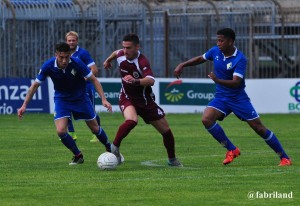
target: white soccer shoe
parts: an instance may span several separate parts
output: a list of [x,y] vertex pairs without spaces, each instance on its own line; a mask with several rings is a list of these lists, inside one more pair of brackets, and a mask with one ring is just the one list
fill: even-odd
[[118,161],[118,165],[119,165],[125,161],[124,157],[120,152],[118,147],[113,144],[111,144],[111,153],[112,153],[117,157]]

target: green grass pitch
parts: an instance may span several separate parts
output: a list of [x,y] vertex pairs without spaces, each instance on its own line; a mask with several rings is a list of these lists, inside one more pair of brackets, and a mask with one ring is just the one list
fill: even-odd
[[[157,205],[185,205],[189,206],[226,205],[288,205],[300,205],[300,124],[299,114],[283,114],[261,115],[262,122],[277,135],[286,151],[293,161],[293,167],[278,167],[279,158],[247,124],[238,120],[234,115],[230,115],[226,120],[220,123],[234,144],[241,149],[241,156],[226,166],[222,165],[226,150],[219,145],[207,132],[201,124],[201,114],[167,114],[167,118],[176,140],[176,149],[177,157],[184,163],[184,168],[171,168],[167,166],[167,156],[160,134],[140,119],[138,125],[122,142],[121,151],[125,158],[125,163],[119,166],[113,171],[100,171],[95,163],[99,155],[104,152],[104,147],[99,143],[90,143],[91,133],[82,120],[74,123],[78,138],[77,144],[84,154],[85,164],[73,166],[68,165],[72,157],[72,153],[66,149],[58,139],[53,121],[53,116],[49,114],[34,114],[26,113],[22,121],[17,120],[17,115],[0,115],[0,137],[1,141],[0,174],[0,205],[7,206],[39,205],[44,206],[68,205],[107,206],[119,205],[124,206]],[[123,119],[121,113],[101,113],[101,123],[111,141]],[[292,194],[292,198],[279,198],[278,194]],[[261,195],[254,199],[249,198],[248,194]]]

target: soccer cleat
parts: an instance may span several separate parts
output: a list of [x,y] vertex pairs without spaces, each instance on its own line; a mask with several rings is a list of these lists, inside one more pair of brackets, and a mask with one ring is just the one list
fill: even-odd
[[292,164],[291,160],[286,158],[282,158],[279,165],[277,166],[291,166]]
[[168,164],[169,166],[176,167],[183,167],[183,166],[177,158],[172,158],[174,159],[169,159]]
[[75,132],[68,132],[68,133],[73,139],[75,142],[77,140],[77,136]]
[[241,154],[239,149],[237,146],[236,149],[228,151],[226,154],[226,158],[224,159],[223,164],[226,165],[232,162],[234,159],[235,158],[239,156]]
[[121,158],[121,162],[122,164],[125,160],[124,156],[120,153]]
[[77,155],[79,156],[75,156],[72,158],[72,162],[69,163],[69,165],[75,165],[84,163],[83,155],[81,154]]
[[120,152],[118,147],[113,144],[111,144],[111,153],[112,153],[116,156],[118,161],[118,165],[122,163]]
[[96,135],[93,135],[91,140],[89,141],[92,143],[99,142],[99,141]]

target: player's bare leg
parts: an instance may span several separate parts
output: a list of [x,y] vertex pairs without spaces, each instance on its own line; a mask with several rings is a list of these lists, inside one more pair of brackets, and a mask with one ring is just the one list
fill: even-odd
[[92,119],[94,120],[86,121],[87,126],[91,129],[91,130],[94,135],[96,135],[100,142],[105,146],[106,150],[106,151],[110,152],[111,150],[111,145],[106,134],[104,130],[101,126],[99,126],[96,120],[97,119]]
[[273,150],[279,156],[280,160],[279,166],[288,166],[292,165],[292,162],[284,150],[280,142],[272,131],[268,130],[262,123],[259,117],[255,119],[250,121],[247,121],[247,122],[252,129],[260,136],[265,140],[265,141]]
[[217,123],[217,120],[221,120],[224,118],[224,114],[218,110],[215,109],[211,107],[207,107],[204,112],[202,116],[202,122],[205,127],[210,134],[223,146],[227,149],[227,152],[224,159],[223,164],[226,165],[230,163],[237,157],[241,154],[240,150],[234,145],[226,135],[224,131],[221,126]]
[[75,142],[72,137],[68,134],[67,129],[68,122],[68,118],[62,118],[60,119],[55,120],[55,124],[58,136],[60,137],[61,141],[74,155],[73,159],[71,160],[73,161],[68,164],[73,165],[82,164],[84,161],[83,156],[81,152],[78,148]]

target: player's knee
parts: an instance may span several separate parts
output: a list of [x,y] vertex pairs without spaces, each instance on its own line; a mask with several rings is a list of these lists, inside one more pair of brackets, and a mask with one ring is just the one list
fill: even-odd
[[86,121],[86,124],[89,128],[91,132],[95,134],[96,133],[98,133],[101,127],[98,123],[96,119],[92,119],[94,120]]
[[163,128],[161,132],[160,132],[163,137],[167,136],[166,135],[166,134],[171,133],[172,133],[172,129],[171,131],[170,127],[166,127],[164,128]]
[[61,137],[62,136],[67,133],[66,129],[60,128],[55,129],[57,130],[57,135]]
[[213,121],[209,118],[205,116],[202,116],[202,124],[207,128],[211,126],[215,121]]
[[255,132],[261,136],[263,136],[266,132],[266,128],[262,125],[255,125],[252,127]]
[[57,135],[61,138],[65,136],[66,134],[66,132],[62,131],[57,131]]
[[97,135],[99,132],[100,134],[102,129],[99,125],[98,127],[94,127],[90,128],[90,129],[92,133]]

